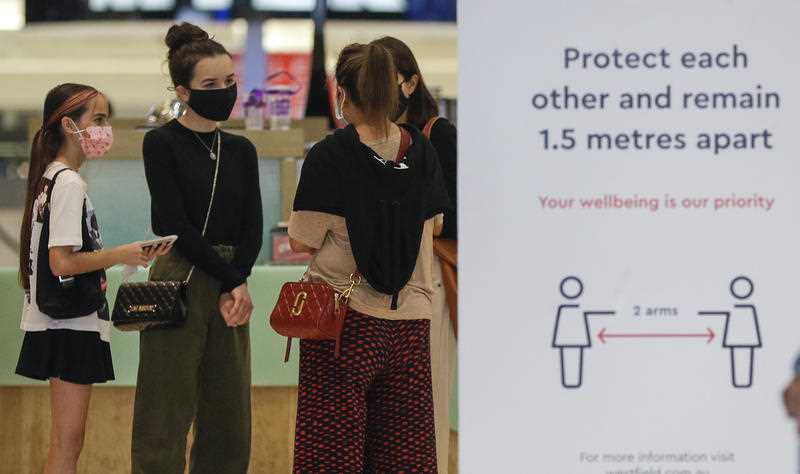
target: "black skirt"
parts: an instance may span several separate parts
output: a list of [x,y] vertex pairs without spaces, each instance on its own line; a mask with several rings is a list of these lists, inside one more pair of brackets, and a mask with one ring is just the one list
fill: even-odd
[[101,340],[98,333],[93,331],[81,331],[66,329],[51,329],[43,331],[26,331],[16,371],[18,375],[39,380],[54,378],[77,384],[90,384],[107,382],[114,379],[113,365],[109,343]]

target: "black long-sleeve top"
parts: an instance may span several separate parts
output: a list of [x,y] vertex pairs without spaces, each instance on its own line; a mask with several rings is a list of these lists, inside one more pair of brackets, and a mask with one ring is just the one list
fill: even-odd
[[[175,248],[193,264],[221,282],[221,291],[227,292],[245,282],[251,271],[262,245],[263,223],[257,153],[252,143],[243,137],[221,131],[221,155],[216,193],[205,237],[201,234],[209,203],[216,162],[209,157],[209,151],[200,141],[211,147],[215,133],[195,133],[175,120],[151,131],[144,136],[143,153],[145,172],[151,196],[152,230],[158,235],[179,235]],[[236,248],[232,262],[228,263],[213,250],[212,245],[230,245]]]
[[457,239],[457,129],[451,122],[441,117],[434,124],[431,130],[430,139],[437,153],[442,170],[446,189],[450,199],[451,206],[444,213],[444,226],[440,237],[446,238]]

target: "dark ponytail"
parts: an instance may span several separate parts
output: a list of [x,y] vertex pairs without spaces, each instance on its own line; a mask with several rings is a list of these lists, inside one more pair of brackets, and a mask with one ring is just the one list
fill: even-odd
[[33,205],[40,191],[41,180],[49,164],[54,161],[66,138],[61,126],[62,119],[67,116],[77,123],[81,115],[86,111],[88,103],[100,93],[94,87],[78,84],[67,83],[57,86],[48,92],[44,105],[42,126],[36,133],[32,142],[26,192],[26,199],[20,235],[19,274],[20,284],[25,290],[29,290],[29,279],[31,275],[30,260],[30,251],[33,211]]
[[388,135],[391,116],[397,108],[398,99],[397,76],[393,58],[387,48],[374,41],[366,45],[362,44],[352,44],[344,48],[338,58],[336,68],[336,81],[343,88],[353,104],[363,113],[367,122],[380,128],[384,135]]
[[425,82],[420,69],[411,49],[402,41],[393,37],[387,36],[374,41],[388,49],[392,55],[398,72],[407,80],[417,74],[418,80],[417,86],[410,97],[406,112],[407,122],[421,129],[430,119],[439,115],[438,104],[428,89]]
[[201,28],[193,24],[184,22],[170,27],[164,39],[165,43],[169,49],[167,59],[170,75],[174,86],[181,85],[188,88],[194,74],[194,68],[199,61],[207,57],[230,54],[225,47],[211,37]]

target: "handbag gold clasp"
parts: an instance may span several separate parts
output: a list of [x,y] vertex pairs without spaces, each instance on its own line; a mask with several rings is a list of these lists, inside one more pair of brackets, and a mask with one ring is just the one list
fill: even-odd
[[298,316],[302,314],[302,311],[308,295],[305,291],[300,291],[296,296],[293,306],[290,313],[294,316]]

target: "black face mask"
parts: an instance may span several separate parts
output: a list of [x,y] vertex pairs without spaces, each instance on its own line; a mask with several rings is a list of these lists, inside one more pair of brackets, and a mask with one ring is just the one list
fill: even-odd
[[189,89],[191,93],[187,105],[199,115],[207,119],[219,122],[228,120],[235,104],[238,95],[237,84],[235,83],[227,88],[217,89]]
[[395,121],[406,112],[411,98],[405,96],[402,87],[401,83],[398,87],[398,107],[394,121]]

